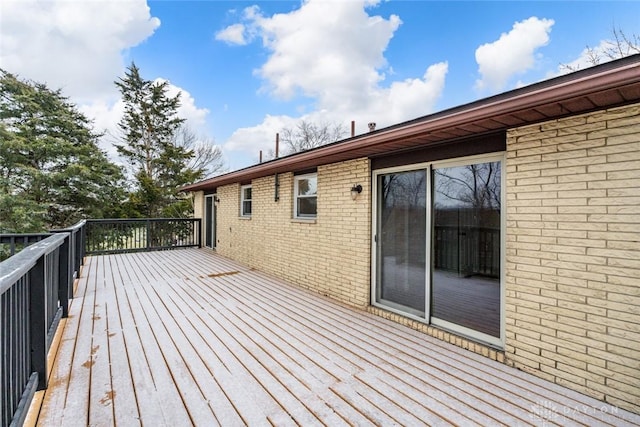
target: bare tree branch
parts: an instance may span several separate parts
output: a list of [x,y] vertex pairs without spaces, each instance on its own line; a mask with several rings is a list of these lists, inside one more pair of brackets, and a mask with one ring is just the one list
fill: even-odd
[[346,133],[344,126],[339,123],[314,123],[303,120],[297,124],[295,128],[286,128],[281,131],[280,135],[280,139],[286,149],[283,150],[285,154],[290,154],[304,151],[337,141],[343,138]]
[[[587,45],[584,55],[587,66],[594,66],[609,61],[629,56],[635,54],[640,53],[640,35],[636,34],[629,36],[621,29],[614,26],[611,31],[613,40],[607,41],[599,47],[591,47]],[[561,64],[560,68],[565,71],[573,72],[580,70],[580,65],[565,64]]]
[[202,179],[217,175],[226,172],[226,168],[221,149],[209,138],[200,138],[186,125],[182,125],[176,132],[174,136],[174,144],[179,147],[191,152],[192,156],[189,160],[187,165],[190,169],[203,172]]
[[500,207],[500,190],[501,186],[499,170],[494,163],[487,163],[468,165],[461,169],[459,167],[457,172],[449,173],[449,169],[438,169],[434,172],[442,179],[438,179],[435,190],[444,197],[452,201],[460,202],[475,209]]

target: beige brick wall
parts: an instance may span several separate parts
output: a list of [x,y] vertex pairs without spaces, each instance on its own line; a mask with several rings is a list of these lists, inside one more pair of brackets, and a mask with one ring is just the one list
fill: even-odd
[[[640,413],[640,104],[513,129],[507,135],[506,188],[507,205],[506,288],[506,348],[502,352],[394,313],[370,306],[371,169],[367,158],[318,167],[318,218],[312,222],[293,220],[293,174],[280,174],[280,201],[274,202],[274,175],[253,180],[253,214],[250,219],[240,218],[240,184],[218,187],[218,250],[221,254],[314,291],[377,314],[457,345],[628,410]],[[356,202],[350,199],[349,188],[358,182],[365,189]],[[203,193],[196,193],[196,217],[203,206]]]
[[204,218],[204,195],[203,191],[192,192],[193,201],[194,213],[194,218]]
[[[370,237],[371,233],[370,168],[368,158],[318,167],[318,206],[317,219],[313,221],[293,220],[293,173],[279,174],[280,198],[278,202],[274,202],[275,180],[274,175],[254,180],[252,184],[252,215],[250,219],[240,218],[240,184],[218,187],[217,194],[220,199],[218,207],[218,238],[217,251],[223,255],[265,272],[270,273],[303,287],[352,305],[362,307],[369,303],[370,285]],[[350,188],[355,184],[361,184],[364,190],[355,201],[351,199]]]
[[629,410],[640,412],[640,104],[519,128],[507,133],[507,176],[506,357],[508,363],[547,379]]
[[204,237],[204,191],[198,191],[196,192],[192,192],[191,194],[194,211],[194,218],[202,218],[200,233],[201,231],[201,240],[203,247],[205,242]]

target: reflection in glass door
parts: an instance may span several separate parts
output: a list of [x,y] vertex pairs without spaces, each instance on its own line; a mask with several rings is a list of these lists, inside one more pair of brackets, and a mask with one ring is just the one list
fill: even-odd
[[425,272],[426,238],[426,171],[420,170],[381,175],[377,176],[378,200],[377,261],[378,269],[376,293],[376,302],[407,312],[420,317],[425,317],[425,286],[426,276]]
[[500,337],[500,301],[501,297],[500,280],[501,204],[501,162],[489,162],[442,168],[434,168],[432,172],[433,204],[433,231],[432,260],[433,266],[431,282],[432,302],[432,317],[435,323],[441,321],[461,326],[494,337]]

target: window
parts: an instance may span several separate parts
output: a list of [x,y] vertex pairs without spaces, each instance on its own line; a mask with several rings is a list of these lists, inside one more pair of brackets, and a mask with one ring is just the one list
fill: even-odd
[[252,185],[241,186],[241,216],[250,217],[252,212]]
[[502,280],[503,188],[502,172],[503,158],[500,154],[473,157],[381,170],[374,174],[375,192],[375,273],[372,296],[372,303],[477,340],[502,347],[504,333],[502,323],[504,284]]
[[317,214],[317,174],[309,174],[297,176],[294,177],[294,218],[315,218]]

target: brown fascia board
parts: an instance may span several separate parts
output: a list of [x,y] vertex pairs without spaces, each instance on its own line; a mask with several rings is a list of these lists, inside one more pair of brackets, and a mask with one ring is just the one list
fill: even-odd
[[475,122],[542,106],[549,103],[558,103],[579,97],[640,83],[640,54],[631,56],[514,90],[386,128],[353,137],[307,151],[272,160],[182,187],[181,191],[197,191],[279,173],[291,172],[333,162],[362,157],[364,153],[379,153],[383,151],[385,143],[449,128],[471,124]]

